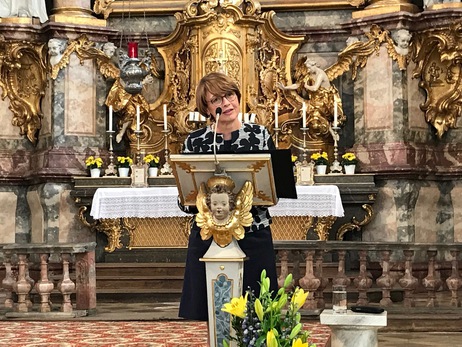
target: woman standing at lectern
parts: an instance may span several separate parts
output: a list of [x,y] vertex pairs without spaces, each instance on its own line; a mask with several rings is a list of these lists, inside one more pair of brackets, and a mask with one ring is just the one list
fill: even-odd
[[[239,120],[241,94],[237,85],[232,79],[223,73],[213,72],[201,78],[196,90],[196,104],[200,113],[211,119],[211,125],[193,132],[187,137],[184,144],[183,153],[213,153],[214,134],[216,130],[216,151],[237,153],[242,152],[255,152],[275,149],[274,143],[267,129],[262,125],[243,123]],[[271,218],[266,207],[254,206],[251,211],[253,218],[252,226],[247,227],[244,239],[238,241],[239,245],[248,258],[244,263],[243,291],[250,287],[258,297],[261,271],[265,268],[271,284],[270,290],[276,292],[278,288],[276,269],[276,262],[270,226]],[[210,246],[212,239],[202,241],[200,234],[200,229],[194,221],[191,229],[188,245],[183,289],[180,306],[179,316],[190,320],[208,320],[205,263],[200,261]],[[197,209],[180,206],[184,212],[197,213]],[[217,118],[217,109],[221,109],[220,114]]]

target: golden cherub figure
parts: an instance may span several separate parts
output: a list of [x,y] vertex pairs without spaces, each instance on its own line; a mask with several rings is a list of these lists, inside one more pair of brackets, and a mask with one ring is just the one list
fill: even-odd
[[196,204],[199,212],[196,216],[196,223],[201,229],[201,239],[206,240],[213,236],[214,241],[222,248],[231,243],[233,236],[238,240],[243,239],[245,232],[244,227],[252,225],[253,217],[250,211],[253,199],[253,187],[250,181],[246,181],[238,193],[234,195],[235,182],[228,176],[220,176],[216,175],[211,177],[206,184],[202,183],[196,200]]

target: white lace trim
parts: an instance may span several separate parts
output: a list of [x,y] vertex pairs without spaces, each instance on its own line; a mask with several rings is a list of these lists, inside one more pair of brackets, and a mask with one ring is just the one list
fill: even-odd
[[[118,218],[122,217],[131,218],[135,217],[142,218],[183,217],[187,215],[179,209],[177,204],[178,192],[177,187],[151,187],[149,188],[98,188],[94,195],[90,214],[94,219],[105,218]],[[273,216],[301,216],[305,215],[318,216],[335,216],[340,217],[344,215],[344,210],[342,204],[338,187],[334,185],[324,186],[297,186],[298,199],[280,199],[277,205],[270,208],[270,214]]]

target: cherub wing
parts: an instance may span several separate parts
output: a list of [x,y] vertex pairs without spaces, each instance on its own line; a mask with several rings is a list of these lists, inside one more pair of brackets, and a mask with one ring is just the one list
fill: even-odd
[[297,61],[295,68],[294,77],[297,82],[302,82],[305,76],[309,73],[308,69],[305,64],[306,60],[307,60],[307,56],[304,56]]
[[208,239],[213,235],[209,227],[212,216],[206,202],[206,188],[204,183],[202,183],[199,190],[198,194],[196,198],[196,206],[199,212],[195,216],[196,223],[201,229],[201,236],[204,241]]
[[253,199],[253,187],[251,181],[246,181],[239,192],[236,197],[236,207],[235,205],[236,216],[238,220],[240,225],[245,226],[250,226],[253,221],[253,217],[250,211],[252,207]]

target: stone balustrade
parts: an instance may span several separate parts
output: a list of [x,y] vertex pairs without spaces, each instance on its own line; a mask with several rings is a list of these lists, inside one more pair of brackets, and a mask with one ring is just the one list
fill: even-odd
[[[53,291],[58,291],[62,297],[60,311],[69,314],[73,313],[73,304],[70,296],[75,293],[76,297],[75,306],[77,310],[84,310],[88,315],[96,310],[96,286],[95,253],[96,243],[46,245],[42,244],[8,244],[3,247],[3,258],[5,269],[5,277],[1,283],[6,293],[5,307],[19,314],[26,314],[35,311],[44,314],[52,312],[50,297]],[[60,278],[57,283],[49,276],[56,264],[51,262],[53,257],[59,263]],[[35,310],[31,295],[34,289],[40,300],[39,305]],[[38,271],[38,279],[32,279],[31,271]],[[75,280],[71,280],[71,265],[73,269],[72,276]]]
[[[430,244],[416,243],[393,243],[334,241],[275,241],[275,249],[277,250],[281,266],[279,281],[281,285],[288,273],[293,273],[296,284],[311,292],[303,308],[310,310],[321,310],[327,307],[324,298],[325,291],[329,289],[329,285],[336,284],[346,285],[350,294],[357,293],[356,302],[349,303],[359,305],[369,305],[371,290],[381,295],[379,305],[386,308],[393,304],[391,297],[392,291],[401,291],[403,298],[402,303],[404,307],[411,308],[416,306],[416,291],[426,292],[425,307],[436,307],[440,305],[436,293],[442,290],[451,292],[451,298],[448,305],[455,307],[460,307],[461,303],[458,291],[462,286],[462,280],[459,268],[462,243],[434,243]],[[331,274],[324,273],[327,269],[331,270]]]

